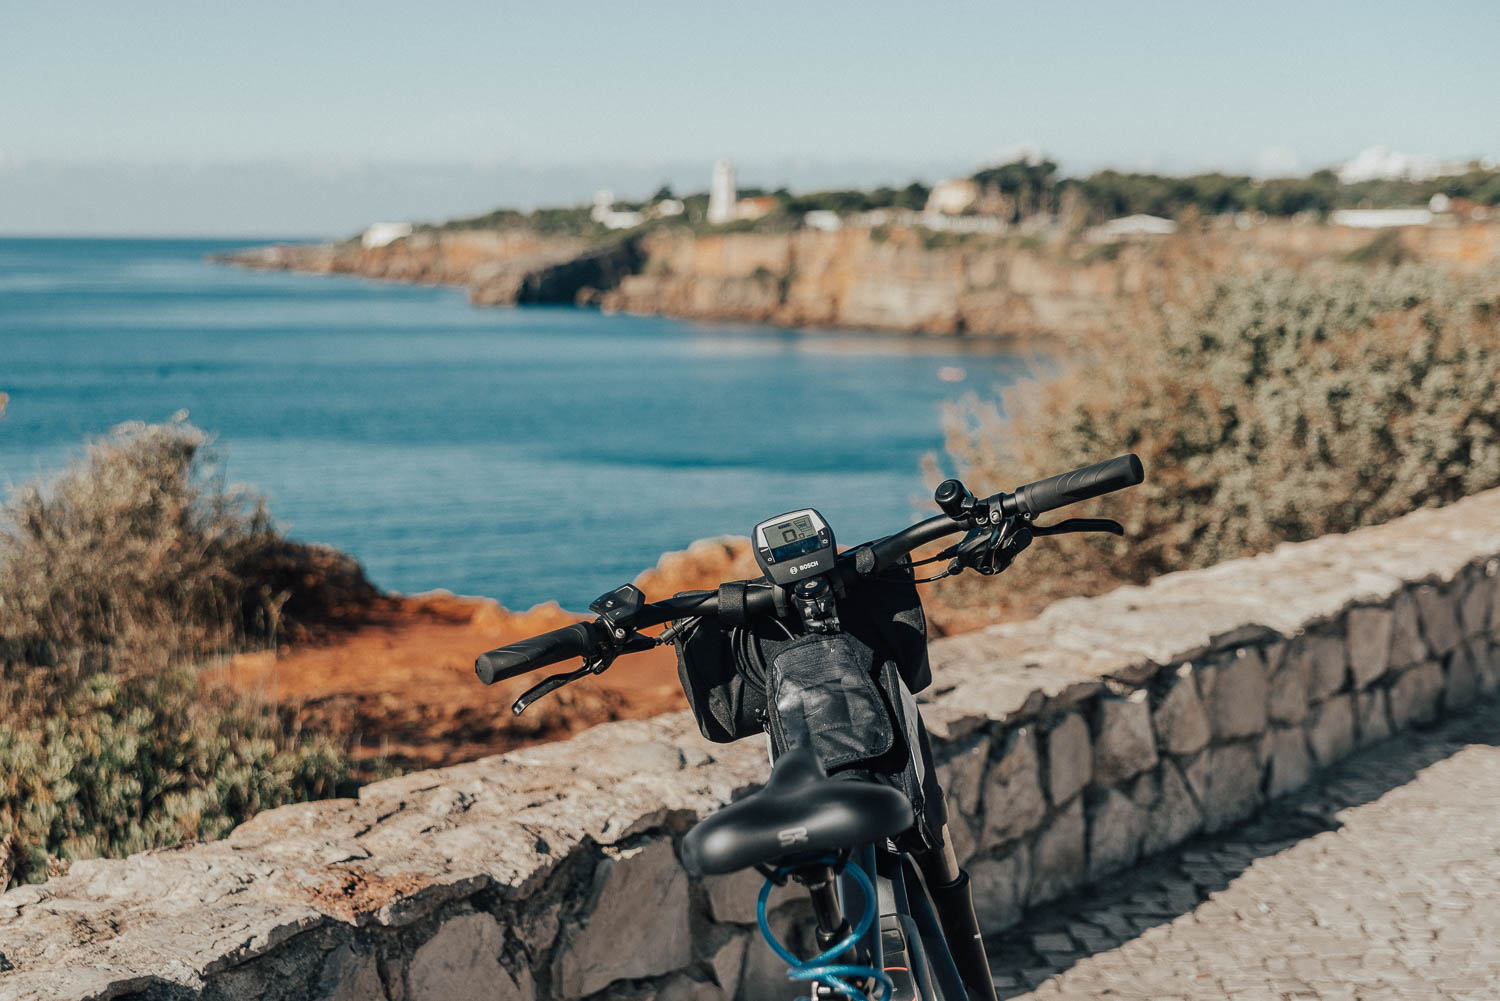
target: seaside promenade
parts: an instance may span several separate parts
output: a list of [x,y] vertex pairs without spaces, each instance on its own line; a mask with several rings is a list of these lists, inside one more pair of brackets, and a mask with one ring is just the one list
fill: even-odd
[[1355,757],[1245,827],[1186,845],[1093,890],[1046,907],[989,944],[1001,999],[1149,999],[1153,1001],[1330,1001],[1495,1001],[1500,992],[1500,703],[1492,700],[1435,730],[1408,732]]

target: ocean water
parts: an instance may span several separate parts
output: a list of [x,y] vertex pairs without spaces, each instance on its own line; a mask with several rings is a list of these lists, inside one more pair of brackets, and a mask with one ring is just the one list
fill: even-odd
[[[228,480],[257,488],[290,535],[351,551],[382,587],[411,592],[437,588],[494,597],[513,609],[552,599],[576,609],[699,537],[746,533],[754,522],[796,507],[816,506],[846,544],[885,534],[910,522],[927,494],[919,462],[941,446],[940,405],[970,390],[988,394],[1032,370],[1028,359],[891,336],[796,332],[618,316],[568,308],[478,309],[459,290],[382,284],[354,278],[251,272],[207,262],[207,254],[249,244],[235,241],[0,239],[0,390],[11,398],[0,428],[0,488],[55,472],[91,437],[125,421],[160,421],[185,408],[195,424],[215,434]],[[942,381],[941,370],[957,367],[967,375],[960,383]]]

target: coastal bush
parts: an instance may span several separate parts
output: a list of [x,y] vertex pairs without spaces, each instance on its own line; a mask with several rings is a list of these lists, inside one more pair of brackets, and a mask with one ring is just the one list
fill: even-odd
[[226,487],[215,469],[207,435],[183,420],[159,425],[127,425],[88,445],[86,454],[50,483],[21,486],[0,513],[0,661],[48,665],[64,662],[87,668],[139,652],[161,653],[171,660],[272,643],[287,631],[312,629],[372,599],[376,593],[354,561],[329,549],[288,541],[275,527],[260,499]]
[[296,732],[288,713],[205,682],[190,664],[211,655],[267,645],[353,615],[379,597],[355,561],[329,549],[296,543],[280,535],[259,499],[223,486],[204,433],[181,420],[162,425],[128,425],[89,445],[85,456],[49,483],[21,487],[0,514],[0,884],[45,877],[55,863],[98,854],[118,854],[199,837],[216,837],[261,808],[330,793],[348,778],[344,750],[325,738]]
[[1143,309],[1137,333],[1110,337],[1060,373],[1006,394],[1003,418],[997,403],[971,397],[948,412],[947,449],[950,461],[976,491],[1006,488],[1127,451],[1140,453],[1149,475],[1146,484],[1081,507],[1119,518],[1127,528],[1125,540],[1093,535],[1034,544],[1007,577],[1008,588],[978,587],[961,577],[942,597],[957,604],[995,604],[994,591],[1012,593],[1012,613],[1025,613],[1054,597],[1088,592],[1269,549],[1280,542],[1344,532],[1500,485],[1500,272],[1465,278],[1421,266],[1374,269],[1346,266],[1315,273],[1278,272],[1192,280]]
[[0,680],[0,869],[0,887],[40,880],[72,860],[100,856],[119,856],[157,846],[225,835],[234,825],[264,808],[345,792],[348,772],[344,750],[324,736],[296,734],[282,714],[223,688],[204,684],[191,667],[170,667],[157,660],[153,669],[77,676],[61,685],[32,671]]

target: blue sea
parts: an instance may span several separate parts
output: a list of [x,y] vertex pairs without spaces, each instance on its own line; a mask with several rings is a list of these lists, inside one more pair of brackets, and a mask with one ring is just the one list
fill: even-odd
[[972,389],[986,395],[1032,371],[1030,359],[957,350],[952,344],[889,335],[786,331],[620,316],[569,308],[476,309],[459,290],[383,284],[355,278],[252,272],[208,262],[208,255],[252,244],[229,240],[0,239],[0,390],[11,398],[0,428],[0,488],[53,473],[80,452],[83,441],[125,421],[163,421],[181,409],[215,437],[228,478],[264,493],[276,518],[293,537],[330,544],[358,556],[377,585],[410,593],[439,588],[496,598],[513,609],[552,599],[576,609],[697,538],[746,532],[760,519],[802,506],[818,507],[844,544],[887,533],[911,521],[927,493],[920,460],[941,447],[940,405]]

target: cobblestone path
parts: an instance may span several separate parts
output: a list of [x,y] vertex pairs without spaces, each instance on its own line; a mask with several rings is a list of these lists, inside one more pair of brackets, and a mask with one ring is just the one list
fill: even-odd
[[1291,1001],[1373,1001],[1377,999],[1500,1000],[1500,703],[1490,702],[1434,731],[1403,734],[1330,771],[1308,790],[1281,802],[1244,829],[1195,842],[1124,874],[1097,893],[1081,894],[1030,913],[1022,924],[989,943],[1001,998],[1146,999],[1153,1001]]

